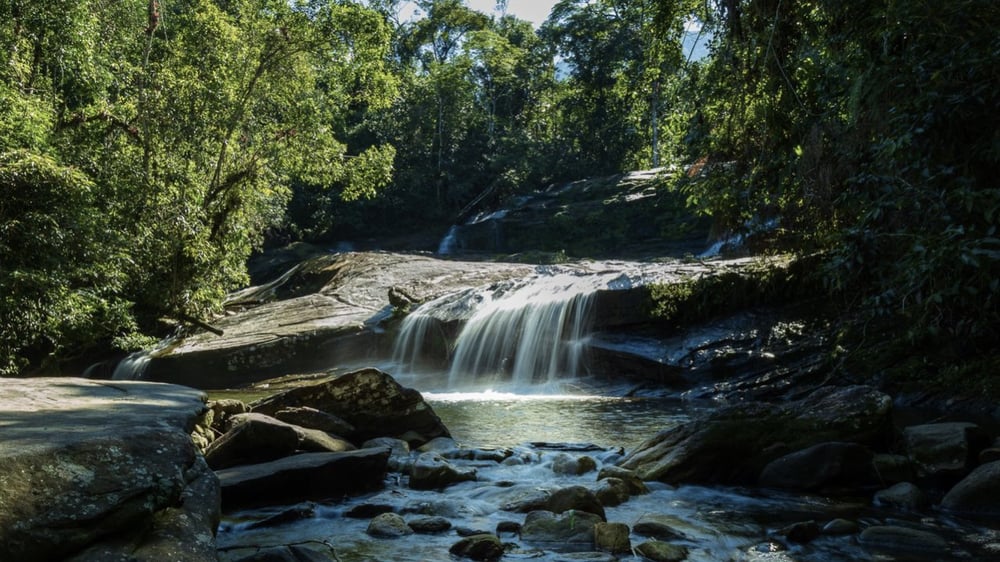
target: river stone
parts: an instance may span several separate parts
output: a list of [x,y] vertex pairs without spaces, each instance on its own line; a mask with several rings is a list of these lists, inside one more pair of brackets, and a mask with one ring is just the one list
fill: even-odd
[[614,507],[626,502],[630,498],[628,485],[622,480],[618,478],[610,477],[599,481],[593,486],[592,490],[602,506],[609,507]]
[[462,558],[468,558],[473,560],[486,561],[493,561],[498,560],[504,555],[504,548],[500,540],[497,536],[490,534],[476,534],[462,539],[450,547],[449,552],[453,555]]
[[378,437],[380,438],[369,439],[362,444],[362,448],[383,447],[390,447],[391,453],[388,465],[388,470],[392,472],[409,474],[412,464],[412,460],[410,456],[410,446],[406,441],[399,439],[388,437]]
[[374,537],[385,538],[396,538],[413,534],[414,530],[410,527],[401,516],[395,513],[383,513],[373,518],[366,529],[366,533]]
[[270,417],[259,414],[239,414],[232,417],[231,429],[211,444],[205,452],[205,458],[213,469],[218,470],[243,464],[251,464],[273,460],[290,455],[298,449],[299,437],[293,426]]
[[916,465],[918,476],[922,478],[957,478],[966,474],[976,460],[979,451],[987,446],[986,440],[976,424],[960,422],[950,422],[919,425],[907,427],[903,430],[903,438],[907,453]]
[[630,532],[628,525],[621,523],[609,523],[601,522],[594,525],[595,547],[599,550],[616,554],[631,553],[631,544],[629,536]]
[[916,474],[914,470],[912,461],[905,455],[882,453],[874,454],[873,461],[874,469],[880,482],[887,484],[893,484],[902,482],[911,481],[915,478]]
[[577,457],[564,453],[559,453],[553,458],[552,465],[552,471],[557,474],[566,475],[573,475],[578,476],[596,470],[597,465],[594,459],[586,455]]
[[680,562],[686,559],[688,555],[688,550],[686,547],[656,540],[642,542],[635,548],[636,553],[653,562]]
[[649,489],[643,481],[636,475],[634,471],[613,465],[609,465],[601,468],[597,477],[599,481],[610,478],[618,478],[627,484],[629,495],[640,495],[649,493]]
[[606,521],[605,510],[594,493],[585,487],[577,485],[558,489],[551,493],[546,502],[545,510],[557,513],[562,513],[567,511],[588,512],[598,516],[602,521]]
[[853,534],[857,532],[859,528],[858,524],[854,521],[841,518],[837,518],[830,521],[823,526],[821,530],[822,533],[828,535],[840,535]]
[[672,515],[655,513],[643,513],[633,526],[633,532],[638,535],[662,540],[687,539],[695,538],[687,530],[690,526],[686,521],[678,517]]
[[225,510],[263,505],[275,505],[307,500],[320,500],[351,493],[358,493],[382,487],[389,454],[387,447],[336,453],[303,453],[265,463],[239,466],[216,471],[222,486],[222,501]]
[[337,416],[309,407],[293,407],[276,411],[273,417],[281,421],[304,428],[314,429],[337,435],[350,435],[356,430],[352,425]]
[[413,439],[407,439],[412,446],[419,446],[436,437],[448,437],[449,433],[433,410],[416,390],[402,387],[388,374],[373,368],[367,368],[338,376],[322,382],[287,390],[251,404],[253,412],[270,415],[284,409],[307,406],[326,412],[341,418],[355,427],[355,431],[345,437],[354,442],[360,442],[377,437],[395,437],[410,434]]
[[407,523],[412,530],[419,534],[432,534],[444,532],[452,528],[452,523],[446,518],[438,516],[429,516],[425,517],[419,517],[408,520]]
[[876,506],[886,506],[909,510],[916,510],[928,506],[930,502],[926,495],[914,484],[907,482],[903,482],[894,485],[887,489],[881,490],[874,495],[873,501]]
[[550,543],[580,543],[593,544],[594,538],[594,526],[598,523],[602,522],[602,518],[595,514],[579,511],[569,511],[559,514],[548,511],[541,510],[528,513],[522,526],[521,539],[527,542]]
[[258,548],[256,552],[234,560],[234,562],[328,562],[332,559],[335,560],[336,553],[328,546],[325,552],[303,545],[291,545],[289,546],[275,546]]
[[942,537],[932,532],[905,527],[889,525],[871,526],[860,533],[858,539],[861,544],[867,547],[892,551],[901,551],[931,553],[942,553],[948,550],[948,544]]
[[941,507],[946,510],[959,513],[993,515],[1000,515],[1000,461],[995,461],[978,467],[949,491],[942,500]]
[[991,462],[1000,461],[1000,448],[996,447],[992,447],[982,450],[979,454],[978,460],[980,464],[986,464]]
[[775,534],[786,539],[788,541],[794,543],[807,543],[817,538],[821,533],[820,528],[815,521],[809,521],[797,522],[777,530]]
[[438,452],[428,452],[420,454],[412,465],[409,483],[410,488],[422,490],[442,489],[461,482],[476,480],[476,470],[472,468],[462,468],[454,466],[442,457]]
[[876,481],[872,463],[873,457],[871,450],[864,446],[854,443],[831,442],[818,444],[808,448],[785,455],[767,464],[762,471],[758,482],[760,486],[805,491],[814,491],[833,488],[857,488],[872,484]]
[[[191,544],[174,546],[176,555],[188,554],[193,561],[209,560],[214,546],[214,532],[218,517],[218,494],[214,475],[204,467],[189,435],[205,407],[205,395],[190,388],[146,382],[102,381],[73,378],[32,378],[28,379],[0,379],[3,392],[0,401],[0,529],[0,559],[24,562],[58,560],[88,548],[105,551],[99,544],[107,540],[125,546],[115,554],[120,557],[136,551],[136,560],[145,561],[167,553],[171,536]],[[134,538],[139,544],[117,542],[116,534]]]
[[822,387],[800,400],[774,404],[757,402],[741,403],[723,407],[665,431],[645,441],[617,464],[634,471],[644,480],[658,480],[669,483],[687,482],[745,484],[755,482],[764,466],[782,455],[781,443],[789,450],[800,450],[824,442],[880,443],[888,438],[891,425],[890,414],[892,402],[889,396],[867,386]]

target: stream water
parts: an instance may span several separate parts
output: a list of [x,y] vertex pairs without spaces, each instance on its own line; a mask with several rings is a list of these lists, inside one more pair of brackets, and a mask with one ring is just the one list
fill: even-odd
[[[291,506],[226,513],[217,541],[225,559],[237,560],[262,546],[298,544],[326,553],[324,559],[365,562],[439,561],[452,559],[447,549],[459,539],[456,529],[494,532],[501,523],[523,523],[525,515],[502,509],[504,505],[540,492],[574,485],[595,486],[597,470],[573,476],[553,470],[560,458],[588,456],[600,467],[613,464],[645,439],[688,419],[707,404],[648,397],[627,397],[622,389],[603,387],[585,377],[578,354],[590,334],[589,294],[631,280],[620,275],[592,276],[543,271],[529,282],[510,284],[427,303],[409,314],[401,330],[393,361],[380,366],[404,385],[420,390],[444,422],[465,454],[455,454],[450,463],[476,469],[476,479],[433,492],[409,489],[404,473],[389,473],[382,492],[304,506],[305,515],[276,526],[259,523]],[[690,561],[744,560],[769,561],[911,560],[915,561],[1000,559],[1000,531],[933,512],[905,512],[874,507],[870,496],[830,498],[765,490],[650,483],[651,492],[606,509],[608,521],[633,525],[648,513],[668,518],[677,534],[669,542],[686,547]],[[794,523],[813,520],[820,525],[841,517],[863,526],[891,524],[932,531],[948,540],[947,550],[878,552],[859,545],[856,533],[822,536],[803,545],[778,538],[776,530]],[[375,538],[366,533],[369,517],[351,517],[352,509],[378,505],[409,519],[426,516],[446,517],[453,529],[436,534],[416,534],[396,539]],[[529,544],[513,533],[500,535],[510,545],[503,559],[551,562],[577,560],[643,560],[637,556],[594,553],[590,544]],[[442,337],[435,323],[437,312],[469,307],[453,346],[445,346],[449,365],[427,370],[423,355]],[[632,531],[633,547],[650,538]],[[496,461],[498,449],[506,460]]]

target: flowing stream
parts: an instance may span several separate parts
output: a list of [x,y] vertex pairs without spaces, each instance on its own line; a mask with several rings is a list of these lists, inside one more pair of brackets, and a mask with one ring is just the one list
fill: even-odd
[[[572,485],[595,486],[597,471],[572,476],[555,469],[559,459],[589,457],[599,469],[613,464],[644,439],[689,419],[693,412],[712,405],[659,398],[622,396],[621,389],[601,387],[586,377],[580,355],[591,325],[590,296],[597,290],[629,281],[620,277],[578,275],[571,272],[545,271],[531,280],[475,291],[425,304],[406,317],[391,364],[381,365],[403,384],[421,391],[452,433],[460,449],[473,454],[456,455],[449,462],[478,471],[475,481],[456,484],[441,491],[412,490],[401,473],[389,473],[383,491],[338,501],[307,505],[306,515],[280,524],[260,526],[260,522],[289,506],[227,513],[217,537],[224,559],[236,560],[261,546],[297,544],[316,549],[341,562],[406,562],[452,560],[447,549],[459,539],[455,529],[495,532],[499,524],[523,522],[525,516],[502,507],[531,495]],[[753,489],[650,483],[651,492],[606,509],[608,521],[634,525],[648,513],[667,518],[676,532],[669,542],[688,548],[688,560],[812,561],[977,560],[990,554],[982,545],[1000,543],[1000,533],[938,515],[900,512],[872,506],[870,497],[823,497]],[[821,525],[836,518],[879,524],[885,522],[931,530],[949,540],[949,552],[879,552],[860,547],[855,534],[822,536],[803,545],[776,539],[776,529],[812,519]],[[408,519],[437,515],[450,521],[453,530],[435,534],[416,534],[394,539],[376,538],[365,533],[370,518],[351,516],[358,506],[385,506]],[[642,561],[638,555],[591,553],[592,544],[530,544],[515,534],[501,533],[501,540],[512,544],[503,559],[554,562],[580,560]],[[463,319],[453,348],[447,343],[440,317],[455,317],[456,310]],[[444,357],[444,362],[425,361],[429,349]],[[630,538],[634,547],[650,538],[634,532]],[[499,451],[504,460],[489,459]]]

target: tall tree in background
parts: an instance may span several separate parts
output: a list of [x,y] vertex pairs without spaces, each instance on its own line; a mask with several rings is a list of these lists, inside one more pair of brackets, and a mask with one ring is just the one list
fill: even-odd
[[[163,316],[174,319],[200,319],[217,310],[225,293],[246,282],[245,261],[267,226],[280,219],[292,180],[348,185],[346,197],[368,194],[388,170],[392,149],[374,147],[357,158],[344,158],[348,148],[334,134],[345,108],[361,99],[374,108],[386,103],[393,88],[384,68],[389,33],[378,14],[354,5],[302,0],[198,0],[52,3],[15,0],[0,7],[0,50],[7,58],[0,72],[0,153],[2,253],[3,324],[0,328],[0,370],[7,374],[52,355],[64,358],[80,348],[117,337],[122,346],[127,335]],[[49,260],[32,259],[32,247],[6,241],[40,239]],[[59,240],[73,237],[72,257]]]

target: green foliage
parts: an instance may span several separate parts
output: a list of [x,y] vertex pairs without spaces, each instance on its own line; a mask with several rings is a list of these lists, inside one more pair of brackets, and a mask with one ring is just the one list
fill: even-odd
[[388,107],[397,83],[387,70],[389,28],[378,14],[354,4],[298,0],[182,0],[165,4],[142,0],[59,3],[16,0],[0,5],[0,49],[0,152],[3,156],[1,189],[12,194],[3,204],[4,243],[0,248],[5,288],[4,317],[23,309],[23,319],[4,325],[4,372],[51,357],[64,358],[77,347],[98,343],[133,346],[136,328],[155,329],[160,319],[206,318],[218,311],[225,293],[247,282],[245,259],[263,240],[263,233],[280,222],[294,182],[333,188],[343,200],[370,197],[388,180],[395,152],[392,146],[346,145],[345,124],[352,112]]
[[998,335],[1000,241],[996,231],[1000,194],[994,180],[1000,157],[1000,135],[997,120],[1000,40],[994,30],[1000,25],[1000,8],[985,0],[965,0],[943,6],[928,1],[852,4],[831,0],[796,2],[747,0],[722,4],[714,17],[713,56],[698,85],[703,93],[688,136],[689,159],[708,164],[686,187],[692,201],[714,216],[723,229],[742,230],[755,223],[779,219],[781,242],[805,251],[822,250],[828,258],[824,270],[828,290],[854,300],[872,313],[895,318],[914,342],[929,337],[961,342],[969,349],[992,347]]

